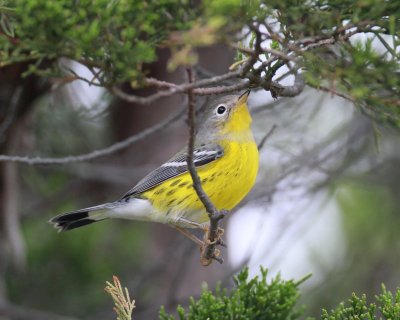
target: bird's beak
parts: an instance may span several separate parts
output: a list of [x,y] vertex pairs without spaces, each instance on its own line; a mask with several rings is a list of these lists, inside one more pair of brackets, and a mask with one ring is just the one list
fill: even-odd
[[241,105],[247,102],[248,97],[250,93],[250,90],[248,90],[246,91],[239,96],[238,100],[237,105]]

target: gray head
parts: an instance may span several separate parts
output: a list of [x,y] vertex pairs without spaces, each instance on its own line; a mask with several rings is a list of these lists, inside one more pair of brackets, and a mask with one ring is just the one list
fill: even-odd
[[211,100],[201,111],[197,121],[198,127],[198,138],[202,140],[205,137],[212,135],[224,135],[250,129],[251,119],[246,102],[250,91],[247,91],[240,95],[228,95]]

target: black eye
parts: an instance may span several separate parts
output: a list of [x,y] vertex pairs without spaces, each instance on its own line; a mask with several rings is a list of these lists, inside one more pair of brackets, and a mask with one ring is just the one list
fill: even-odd
[[223,105],[222,105],[218,106],[218,107],[216,111],[218,115],[222,115],[226,112],[227,108]]

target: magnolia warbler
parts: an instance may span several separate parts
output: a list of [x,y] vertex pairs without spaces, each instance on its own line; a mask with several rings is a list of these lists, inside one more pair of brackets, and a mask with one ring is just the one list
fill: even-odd
[[[258,169],[258,150],[250,126],[252,120],[248,110],[247,103],[249,90],[241,95],[230,95],[219,98],[206,105],[203,112],[199,117],[199,125],[195,138],[194,163],[204,191],[218,210],[231,210],[244,198],[254,185]],[[193,187],[192,179],[187,167],[187,149],[184,148],[164,164],[146,176],[119,200],[59,215],[49,221],[60,231],[69,230],[109,218],[117,218],[158,222],[168,224],[180,229],[185,228],[197,228],[206,229],[209,223],[209,217],[203,205]]]

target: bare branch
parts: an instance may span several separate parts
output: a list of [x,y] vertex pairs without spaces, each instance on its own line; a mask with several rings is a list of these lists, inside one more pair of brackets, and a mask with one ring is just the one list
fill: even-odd
[[194,89],[192,90],[193,94],[200,95],[210,95],[228,93],[244,89],[249,87],[249,80],[245,80],[243,81],[238,83],[234,85],[226,86],[220,86],[209,88],[202,88]]
[[110,91],[119,98],[128,102],[143,105],[147,105],[152,103],[164,97],[172,96],[173,95],[177,93],[181,93],[183,90],[180,88],[176,88],[165,91],[161,91],[146,97],[142,97],[130,94],[128,94],[122,91],[122,90],[115,86],[114,86],[110,88]]
[[[192,177],[194,187],[200,199],[203,203],[207,211],[212,214],[217,213],[217,210],[211,202],[209,198],[202,188],[200,179],[197,173],[194,163],[193,156],[195,140],[195,132],[196,128],[195,117],[195,100],[192,89],[189,89],[188,94],[188,119],[189,131],[188,152],[187,159],[189,171]],[[188,74],[189,82],[192,82],[192,71],[189,67]]]
[[393,57],[398,59],[400,58],[400,54],[396,52],[396,50],[391,46],[388,43],[379,33],[380,32],[374,32],[374,33],[377,37],[379,40]]
[[[193,70],[195,73],[195,78],[199,80],[196,81],[203,80],[211,78],[217,76],[217,74],[199,65],[195,65],[194,67],[193,65]],[[238,81],[234,78],[229,78],[231,79],[228,79],[220,81],[219,82],[220,85],[231,85],[236,83]]]
[[259,31],[259,26],[252,26],[251,24],[250,28],[255,34],[255,41],[254,45],[255,49],[254,51],[247,60],[240,71],[240,76],[244,79],[251,68],[252,68],[257,61],[259,57],[259,53],[261,52],[261,43],[262,41],[261,34]]
[[298,72],[295,76],[294,84],[291,86],[283,86],[276,82],[271,82],[270,89],[271,93],[273,97],[279,96],[284,97],[294,97],[299,95],[303,90],[305,86],[305,84],[304,77],[299,73]]
[[[196,127],[195,112],[195,100],[193,90],[189,88],[188,93],[188,117],[189,131],[188,152],[187,159],[188,169],[193,181],[193,186],[200,200],[203,204],[209,216],[210,222],[208,233],[206,233],[205,245],[202,249],[201,262],[204,265],[209,265],[212,261],[214,259],[222,263],[223,259],[218,257],[218,252],[216,249],[217,241],[219,238],[219,221],[224,217],[224,213],[218,211],[202,188],[201,182],[196,170],[193,159],[194,146],[195,142],[195,131]],[[189,82],[190,84],[193,80],[192,71],[189,67],[187,70]]]
[[61,64],[61,68],[67,72],[71,74],[66,77],[61,78],[57,78],[56,77],[55,82],[59,82],[61,84],[69,83],[78,80],[80,80],[88,84],[89,86],[104,87],[104,83],[99,80],[96,74],[92,69],[88,67],[88,69],[92,72],[93,76],[92,79],[88,79],[84,77],[81,76],[71,68],[69,66]]
[[292,55],[285,54],[283,51],[281,51],[269,48],[261,48],[259,53],[257,53],[257,51],[247,48],[240,47],[240,46],[234,43],[230,44],[230,46],[241,52],[248,54],[254,55],[258,55],[261,53],[269,53],[274,56],[281,59],[291,61],[297,61],[298,59]]
[[263,147],[265,143],[272,135],[277,127],[278,126],[274,124],[271,128],[265,135],[261,140],[258,145],[258,150],[261,150]]
[[312,85],[308,83],[307,85],[314,88],[318,90],[324,91],[345,99],[353,103],[357,102],[356,101],[353,97],[349,96],[337,91],[335,89],[320,85],[316,86]]
[[184,111],[182,110],[172,116],[157,124],[129,137],[126,139],[103,149],[95,150],[86,154],[56,158],[48,158],[36,157],[20,156],[0,155],[0,162],[15,162],[33,165],[42,165],[65,164],[87,161],[113,154],[121,150],[125,149],[139,141],[163,129],[172,123],[176,121],[183,115]]
[[155,78],[146,78],[145,80],[145,84],[148,86],[152,86],[156,87],[160,89],[164,88],[169,89],[174,89],[179,88],[179,85],[165,81],[162,81]]
[[[152,103],[156,101],[161,98],[171,96],[177,93],[187,93],[189,89],[199,88],[203,86],[209,85],[216,84],[228,79],[235,78],[239,75],[239,71],[233,71],[225,74],[213,77],[208,79],[200,80],[196,82],[177,85],[175,84],[157,80],[152,78],[147,79],[146,81],[149,85],[158,87],[159,88],[169,88],[169,90],[161,91],[146,97],[142,97],[130,94],[124,92],[116,86],[110,88],[110,91],[118,97],[124,100],[129,102],[143,105],[147,105]],[[217,94],[210,90],[215,88],[209,88],[208,87],[209,91],[203,91],[203,94]],[[239,89],[234,89],[230,86],[227,86],[225,92],[230,92]],[[202,94],[202,90],[201,92],[195,94]]]

